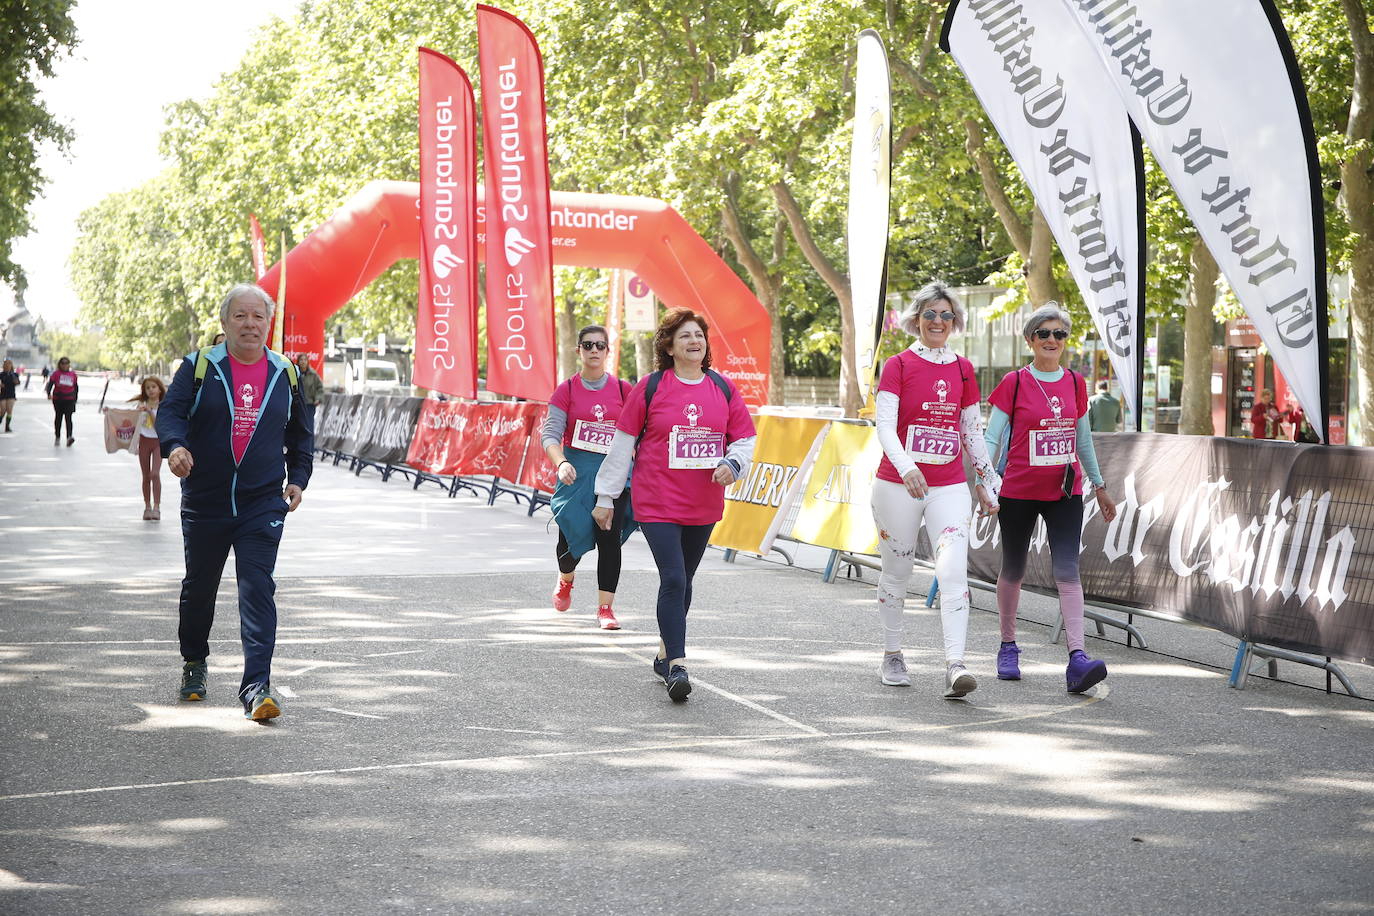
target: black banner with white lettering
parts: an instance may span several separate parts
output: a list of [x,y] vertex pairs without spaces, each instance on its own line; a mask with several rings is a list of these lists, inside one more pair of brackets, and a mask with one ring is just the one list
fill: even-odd
[[[1098,514],[1095,499],[1086,498],[1080,565],[1085,598],[1168,613],[1255,642],[1366,663],[1374,654],[1374,449],[1327,447],[1272,441],[1127,433],[1093,435],[1098,458],[1119,513],[1110,525]],[[1000,539],[994,519],[978,519],[971,537],[970,576],[994,582],[1001,564]],[[1025,585],[1054,591],[1045,527],[1041,521],[1033,538]],[[923,534],[920,548],[927,559],[932,555]]]
[[353,425],[354,418],[361,405],[362,396],[328,393],[323,396],[315,417],[315,447],[327,451],[346,451],[343,447],[344,439]]
[[406,397],[366,396],[363,400],[356,433],[356,449],[352,454],[362,459],[381,464],[404,464],[424,398]]

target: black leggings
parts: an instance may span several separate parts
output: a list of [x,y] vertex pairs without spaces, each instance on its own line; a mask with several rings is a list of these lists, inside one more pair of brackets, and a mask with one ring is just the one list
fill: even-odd
[[67,437],[72,439],[73,420],[72,420],[76,405],[76,401],[60,401],[54,399],[52,402],[55,414],[54,419],[54,436],[60,438],[63,419],[65,418]]
[[685,658],[686,621],[692,598],[692,583],[694,575],[709,543],[714,523],[703,525],[682,525],[664,522],[641,522],[640,527],[649,546],[659,572],[660,584],[657,600],[657,619],[661,638],[665,646],[667,659]]
[[[597,567],[598,589],[612,594],[617,590],[622,564],[622,543],[621,532],[630,496],[628,489],[615,500],[611,527],[608,531],[595,526],[595,541],[597,553]],[[560,573],[571,574],[577,567],[581,558],[572,556],[565,536],[560,527],[556,555]]]

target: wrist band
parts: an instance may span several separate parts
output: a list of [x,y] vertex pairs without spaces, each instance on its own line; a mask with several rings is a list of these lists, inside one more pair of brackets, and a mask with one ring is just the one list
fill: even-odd
[[564,460],[559,462],[558,467],[562,467],[560,466],[565,463],[571,465],[571,462],[565,459]]

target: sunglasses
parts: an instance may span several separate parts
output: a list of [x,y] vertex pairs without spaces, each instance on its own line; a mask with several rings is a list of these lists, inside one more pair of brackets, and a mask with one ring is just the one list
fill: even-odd
[[579,346],[582,350],[589,351],[595,350],[602,351],[609,349],[606,341],[594,340],[596,341],[583,341],[579,342]]
[[1035,337],[1040,340],[1048,340],[1052,335],[1054,339],[1060,341],[1065,340],[1069,335],[1068,331],[1061,329],[1052,330],[1040,328],[1033,332]]
[[952,322],[955,317],[954,313],[950,311],[945,311],[937,312],[933,310],[927,310],[922,313],[922,318],[928,321],[933,321],[938,319],[944,322]]

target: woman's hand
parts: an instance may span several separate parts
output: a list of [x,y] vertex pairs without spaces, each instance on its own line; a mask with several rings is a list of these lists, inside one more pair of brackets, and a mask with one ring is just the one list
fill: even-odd
[[1000,509],[1000,505],[990,497],[985,486],[979,483],[976,487],[976,494],[981,508],[980,515],[984,517],[995,515]]
[[728,463],[721,463],[716,468],[711,479],[717,484],[723,486],[729,486],[737,479],[732,468]]
[[1100,513],[1108,523],[1112,522],[1115,518],[1117,514],[1116,505],[1104,487],[1097,487],[1095,493]]
[[576,481],[577,477],[576,469],[569,461],[565,460],[558,465],[557,475],[559,480],[565,485],[571,485]]
[[592,517],[597,526],[603,530],[610,530],[614,511],[612,507],[603,507],[597,506],[592,511]]
[[923,498],[929,493],[929,487],[922,473],[919,468],[914,468],[903,475],[903,483],[911,497],[918,499]]

